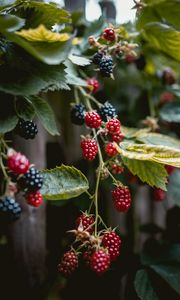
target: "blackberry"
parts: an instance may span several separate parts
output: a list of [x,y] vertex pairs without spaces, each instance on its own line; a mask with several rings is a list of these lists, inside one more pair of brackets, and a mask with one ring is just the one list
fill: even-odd
[[101,75],[102,73],[102,76],[106,77],[110,77],[113,72],[113,61],[111,56],[104,56],[101,60],[99,64]]
[[32,120],[28,121],[26,121],[22,119],[20,119],[17,125],[15,130],[18,135],[26,139],[34,139],[38,132],[37,126]]
[[99,65],[104,55],[102,54],[104,53],[98,52],[96,53],[95,53],[92,59],[93,63],[97,65]]
[[18,184],[21,189],[22,189],[26,192],[34,192],[38,190],[42,187],[43,181],[43,177],[38,170],[33,167],[32,167],[19,179]]
[[113,106],[112,104],[107,101],[108,102],[105,102],[103,106],[100,108],[99,108],[98,112],[100,116],[103,121],[107,121],[108,118],[112,118],[116,116],[116,110]]
[[76,104],[72,107],[71,112],[71,119],[72,123],[78,125],[83,125],[84,123],[85,114],[86,110],[85,112],[85,107],[81,102],[80,104]]
[[3,221],[7,222],[14,221],[18,219],[19,219],[21,212],[21,208],[18,202],[16,202],[14,198],[10,197],[6,197],[2,200],[0,200],[0,217]]

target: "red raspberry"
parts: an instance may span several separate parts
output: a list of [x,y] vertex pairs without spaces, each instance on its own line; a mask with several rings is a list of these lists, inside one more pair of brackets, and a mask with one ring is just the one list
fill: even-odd
[[164,201],[164,200],[166,196],[166,192],[159,188],[155,189],[154,188],[153,195],[154,201],[159,202]]
[[111,231],[104,234],[102,240],[102,245],[109,250],[108,251],[108,252],[110,256],[111,261],[114,261],[118,257],[120,253],[121,239],[115,232]]
[[100,86],[99,81],[98,80],[94,78],[91,78],[87,80],[87,84],[89,89],[92,93],[95,93],[99,90]]
[[84,120],[86,125],[91,128],[98,128],[100,127],[102,122],[101,118],[97,112],[93,111],[89,112],[87,112],[85,116],[85,120]]
[[90,160],[90,161],[95,159],[96,156],[98,152],[98,148],[97,144],[95,140],[90,138],[86,138],[81,141],[81,147],[83,154],[84,159]]
[[107,131],[108,129],[108,132],[112,134],[117,133],[120,131],[120,121],[118,119],[114,118],[115,119],[111,119],[107,122],[106,127]]
[[128,64],[134,63],[136,59],[136,57],[134,55],[130,54],[126,54],[125,58],[125,62]]
[[66,252],[63,256],[59,265],[58,266],[58,271],[63,275],[66,277],[72,274],[78,267],[78,257],[75,251],[71,250],[67,252]]
[[82,226],[82,230],[87,231],[92,234],[94,229],[92,225],[94,224],[94,219],[92,215],[88,215],[87,213],[83,213],[77,218],[76,223],[76,228],[77,230],[79,226]]
[[119,131],[119,132],[112,134],[112,136],[111,136],[113,141],[117,143],[119,143],[124,139],[124,135]]
[[115,32],[113,28],[108,28],[104,29],[103,35],[104,39],[108,40],[109,41],[114,41],[116,37]]
[[93,271],[99,275],[103,274],[105,272],[109,269],[110,263],[110,256],[107,252],[107,250],[103,249],[99,249],[92,254],[90,263],[90,267]]
[[176,167],[169,165],[165,165],[166,170],[169,175],[170,175],[175,171]]
[[111,165],[111,169],[113,174],[120,174],[124,171],[124,167],[123,167],[119,165],[114,163],[114,164]]
[[30,164],[28,159],[23,155],[20,153],[12,153],[14,154],[10,154],[7,159],[7,165],[10,171],[11,170],[14,174],[18,175],[21,174],[25,174],[29,168]]
[[37,192],[29,193],[26,195],[26,199],[28,204],[35,207],[39,207],[41,205],[43,200],[42,195],[39,191],[35,191]]
[[117,155],[118,153],[118,152],[114,144],[112,143],[108,143],[105,148],[105,151],[108,156],[112,157]]
[[163,105],[164,104],[173,102],[175,99],[175,97],[173,93],[167,91],[167,92],[162,93],[160,97],[160,104]]
[[127,212],[129,209],[131,205],[131,195],[128,187],[124,187],[118,186],[112,192],[112,196],[114,207],[115,207],[117,211],[122,212]]

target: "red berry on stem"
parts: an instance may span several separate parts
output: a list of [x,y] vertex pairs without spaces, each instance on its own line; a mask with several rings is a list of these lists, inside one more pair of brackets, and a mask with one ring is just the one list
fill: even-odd
[[159,188],[155,189],[154,188],[153,195],[154,201],[159,202],[164,201],[166,196],[166,192]]
[[110,256],[111,260],[112,261],[113,261],[118,257],[120,253],[121,239],[115,232],[111,231],[110,232],[106,232],[103,236],[102,241],[102,245],[109,250],[108,251],[108,252]]
[[87,213],[83,213],[77,218],[76,223],[76,228],[77,230],[79,226],[82,226],[82,229],[85,231],[87,231],[92,234],[94,230],[94,227],[92,226],[94,223],[94,219],[92,215],[88,215]]
[[113,174],[120,174],[124,171],[124,167],[123,167],[119,165],[114,163],[114,164],[111,165],[111,170]]
[[136,57],[134,55],[130,54],[126,54],[125,58],[125,62],[128,64],[134,63],[136,59]]
[[109,41],[114,41],[116,37],[115,32],[113,28],[108,28],[104,29],[103,35],[104,39],[108,40]]
[[118,119],[114,118],[112,119],[111,119],[107,122],[106,127],[106,128],[110,134],[114,134],[119,132],[120,130],[120,121]]
[[112,157],[117,155],[118,153],[118,152],[114,144],[110,142],[110,143],[107,144],[105,148],[105,151],[108,156]]
[[176,170],[176,167],[169,165],[165,165],[166,170],[169,176],[170,175]]
[[86,125],[91,128],[98,128],[100,127],[102,122],[101,118],[97,112],[93,111],[89,112],[87,112],[85,116],[85,120],[84,120]]
[[95,159],[96,156],[98,152],[98,148],[97,144],[95,140],[90,138],[86,138],[81,141],[81,147],[83,154],[84,159],[90,160],[90,161]]
[[103,249],[99,249],[92,254],[90,262],[90,266],[91,270],[95,272],[96,274],[100,275],[107,271],[109,269],[110,263],[110,256],[107,251],[108,250]]
[[117,211],[122,212],[127,212],[129,209],[131,205],[131,195],[128,187],[117,186],[112,192],[112,197],[114,206]]
[[29,168],[30,164],[28,158],[27,160],[26,156],[25,156],[18,152],[19,153],[14,153],[9,155],[7,159],[7,165],[9,169],[10,170],[15,174],[17,175],[21,174],[25,174]]
[[87,84],[89,89],[92,93],[95,93],[99,90],[100,86],[99,81],[98,80],[94,78],[91,78],[87,80]]
[[117,143],[120,143],[124,138],[124,136],[120,131],[111,135],[113,141]]
[[63,256],[59,265],[58,266],[58,270],[61,274],[65,276],[65,277],[71,275],[78,267],[78,257],[75,251],[71,250],[67,252],[63,255]]
[[39,207],[42,203],[43,200],[42,195],[39,191],[35,191],[37,192],[28,193],[26,196],[26,199],[28,204],[35,207]]

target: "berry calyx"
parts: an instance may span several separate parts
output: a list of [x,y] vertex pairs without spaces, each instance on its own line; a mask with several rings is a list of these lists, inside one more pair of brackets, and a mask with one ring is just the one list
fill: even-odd
[[105,102],[104,105],[103,105],[99,108],[98,112],[100,116],[103,121],[107,121],[108,118],[112,118],[116,116],[116,110],[111,103],[107,102]]
[[84,159],[90,160],[88,161],[94,160],[98,152],[98,148],[97,144],[95,140],[90,138],[86,138],[81,141],[81,147]]
[[108,251],[108,252],[110,256],[111,261],[114,261],[118,257],[120,253],[121,239],[115,232],[111,231],[104,234],[102,240],[102,245],[109,250]]
[[39,191],[37,191],[33,193],[28,193],[26,196],[27,203],[32,206],[37,207],[39,207],[42,203],[43,200],[42,195]]
[[102,75],[102,76],[106,77],[110,77],[112,75],[113,71],[113,61],[111,56],[104,56],[101,60],[99,64],[100,71]]
[[33,167],[32,167],[19,179],[18,183],[19,187],[25,191],[26,192],[33,192],[39,190],[42,186],[43,182],[43,178],[39,171]]
[[106,145],[105,150],[106,154],[111,157],[115,156],[119,153],[118,152],[115,145],[114,144],[110,142],[111,143],[109,143]]
[[131,195],[128,187],[124,187],[118,186],[112,192],[112,198],[115,209],[120,212],[127,212],[129,209],[131,205]]
[[115,118],[111,119],[107,122],[106,127],[107,131],[111,134],[119,133],[120,131],[120,125],[121,125],[119,120]]
[[92,59],[93,63],[97,65],[99,65],[104,55],[102,54],[104,53],[98,52],[96,53],[95,53]]
[[117,132],[111,135],[111,137],[114,142],[119,143],[124,139],[124,135],[119,131],[120,132]]
[[113,41],[117,38],[116,37],[115,32],[113,28],[106,28],[105,30],[104,28],[103,37],[103,38],[107,40],[112,42]]
[[124,171],[124,167],[115,163],[114,162],[111,166],[111,170],[113,174],[118,175],[116,174],[120,174]]
[[84,124],[85,112],[86,112],[85,110],[85,106],[81,103],[77,104],[76,104],[71,108],[71,112],[70,114],[72,123],[76,125],[82,125]]
[[15,130],[18,135],[26,139],[34,139],[38,132],[37,126],[32,120],[28,121],[26,121],[22,119],[20,119],[17,125]]
[[164,201],[166,196],[166,192],[159,188],[155,189],[154,188],[153,195],[154,201],[159,202],[160,202]]
[[19,152],[17,153],[13,153],[9,155],[8,154],[7,163],[8,168],[13,174],[17,175],[26,173],[29,168],[30,164],[28,159],[23,155]]
[[18,202],[13,198],[11,197],[7,197],[7,196],[2,200],[0,200],[0,217],[3,221],[7,222],[14,221],[20,218],[21,211],[22,211],[20,206]]
[[99,90],[100,86],[99,81],[95,78],[89,78],[87,81],[87,86],[90,92],[95,93]]
[[95,272],[96,274],[101,275],[109,269],[110,263],[110,255],[109,255],[107,250],[103,249],[99,249],[92,254],[90,262],[90,266],[91,270]]
[[76,223],[76,229],[81,228],[82,231],[87,231],[92,234],[94,230],[93,223],[94,225],[94,219],[92,215],[88,215],[87,213],[83,213],[77,218]]
[[85,116],[85,123],[88,127],[92,128],[96,128],[96,129],[100,127],[102,122],[101,118],[97,112],[93,111],[89,112],[87,112]]
[[72,274],[78,267],[78,257],[75,251],[71,250],[65,253],[64,254],[59,265],[58,266],[58,271],[63,275],[66,277]]

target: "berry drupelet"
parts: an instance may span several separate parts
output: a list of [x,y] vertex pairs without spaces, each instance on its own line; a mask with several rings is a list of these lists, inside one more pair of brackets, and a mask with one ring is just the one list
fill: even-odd
[[111,56],[104,56],[101,60],[99,64],[100,72],[101,73],[103,77],[110,77],[112,75],[113,71],[113,61]]
[[131,195],[128,187],[124,187],[118,186],[112,192],[112,197],[114,206],[117,211],[122,212],[127,212],[129,209],[131,205]]
[[92,112],[87,112],[85,116],[85,123],[88,127],[97,129],[98,128],[100,127],[102,122],[101,118],[97,112],[95,111],[90,111]]
[[38,132],[37,126],[32,120],[28,121],[26,121],[22,119],[20,119],[16,127],[15,132],[20,136],[26,139],[34,139]]
[[107,102],[105,102],[104,105],[103,105],[99,108],[98,112],[100,116],[103,121],[107,121],[109,117],[110,118],[114,118],[116,115],[116,110],[111,103]]
[[83,139],[82,139],[81,143],[81,147],[84,159],[89,160],[89,161],[94,160],[98,152],[98,148],[97,144],[95,140],[90,138],[85,138]]
[[71,109],[71,111],[70,115],[72,123],[76,125],[82,125],[84,124],[84,120],[86,111],[85,110],[85,106],[81,103],[77,104],[75,104]]
[[102,240],[102,245],[106,248],[108,249],[108,253],[109,253],[111,260],[112,261],[116,260],[120,253],[121,239],[115,232],[111,231],[104,233]]
[[60,263],[58,266],[58,271],[63,275],[66,277],[70,276],[78,267],[78,257],[75,251],[71,250],[64,254]]

